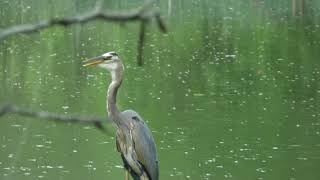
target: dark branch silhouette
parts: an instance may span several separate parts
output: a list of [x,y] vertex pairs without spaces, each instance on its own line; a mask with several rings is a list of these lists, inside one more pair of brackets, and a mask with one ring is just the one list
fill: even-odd
[[99,1],[94,9],[86,13],[77,15],[73,17],[59,18],[55,18],[41,21],[37,23],[32,24],[28,24],[16,25],[0,31],[0,41],[10,36],[23,33],[24,34],[34,33],[44,29],[59,25],[65,27],[75,24],[83,24],[95,20],[101,20],[115,22],[123,23],[135,21],[140,21],[143,25],[141,26],[139,44],[138,47],[139,51],[138,52],[138,65],[142,65],[142,57],[142,49],[144,42],[141,38],[145,36],[145,22],[149,21],[154,19],[157,24],[159,29],[163,32],[167,31],[163,21],[160,16],[158,11],[151,7],[153,5],[149,2],[145,3],[141,8],[139,8],[124,12],[120,12],[106,13],[102,11],[102,3]]
[[3,30],[0,33],[0,40],[4,39],[10,36],[21,33],[32,33],[37,32],[43,29],[58,25],[63,26],[69,26],[75,24],[83,24],[93,20],[97,20],[98,19],[108,21],[119,22],[123,23],[133,21],[141,21],[150,20],[154,17],[159,27],[162,32],[166,32],[166,29],[162,20],[159,15],[159,13],[150,7],[149,2],[140,8],[136,9],[129,12],[124,13],[118,12],[110,13],[106,13],[102,12],[101,8],[99,7],[84,14],[77,15],[73,17],[65,18],[56,18],[48,20],[44,20],[34,24],[26,24],[13,26]]
[[34,111],[9,104],[5,105],[0,108],[0,117],[5,115],[8,114],[13,114],[22,116],[27,117],[44,119],[56,122],[73,123],[79,123],[83,124],[92,125],[102,131],[107,132],[103,126],[102,124],[104,123],[111,122],[106,118],[100,118],[86,117],[74,116],[55,114],[51,113],[42,111]]
[[137,60],[138,66],[142,66],[143,64],[143,59],[142,55],[145,39],[146,23],[147,23],[146,21],[142,21],[140,27],[139,41],[138,44],[138,53]]

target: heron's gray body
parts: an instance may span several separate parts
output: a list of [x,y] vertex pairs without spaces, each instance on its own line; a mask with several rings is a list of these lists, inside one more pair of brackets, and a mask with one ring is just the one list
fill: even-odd
[[[147,125],[143,120],[138,113],[132,110],[126,110],[121,113],[120,117],[125,123],[124,127],[118,129],[116,138],[118,151],[122,154],[122,156],[126,169],[131,173],[132,177],[136,180],[144,179],[149,180],[159,180],[158,160],[156,150],[156,148],[153,137]],[[124,133],[123,129],[125,129],[130,133],[126,134]]]

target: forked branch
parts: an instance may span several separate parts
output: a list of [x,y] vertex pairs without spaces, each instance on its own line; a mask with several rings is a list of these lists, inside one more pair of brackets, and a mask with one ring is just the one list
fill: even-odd
[[26,34],[38,32],[44,29],[49,28],[55,26],[61,26],[66,27],[75,24],[84,24],[90,21],[97,20],[101,20],[115,22],[124,23],[136,21],[140,21],[142,25],[140,31],[139,41],[138,48],[138,65],[142,65],[142,56],[144,43],[145,31],[145,26],[147,21],[154,19],[157,24],[160,31],[165,32],[167,31],[166,27],[158,11],[153,8],[150,2],[146,2],[141,8],[134,9],[124,12],[116,12],[110,13],[112,12],[107,13],[102,10],[102,3],[97,3],[97,5],[94,9],[82,14],[77,15],[73,17],[55,18],[47,20],[43,20],[39,22],[32,24],[28,24],[16,25],[0,31],[0,40],[4,39],[17,34]]
[[0,33],[0,40],[4,39],[10,36],[21,33],[32,33],[37,32],[43,29],[58,25],[63,26],[69,26],[75,24],[83,24],[95,20],[100,20],[124,23],[132,21],[141,21],[150,20],[154,18],[159,27],[162,32],[167,32],[165,27],[163,21],[160,17],[158,12],[152,8],[151,8],[149,3],[147,3],[140,8],[134,9],[127,12],[120,12],[106,13],[102,11],[102,7],[97,7],[92,10],[85,13],[77,15],[73,17],[58,18],[54,18],[49,20],[44,20],[37,23],[31,24],[16,25],[3,30]]

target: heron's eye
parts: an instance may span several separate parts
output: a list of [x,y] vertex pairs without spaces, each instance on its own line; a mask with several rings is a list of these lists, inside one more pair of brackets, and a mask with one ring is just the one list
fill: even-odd
[[103,56],[103,59],[104,61],[109,60],[113,57],[111,56]]
[[109,53],[113,56],[118,56],[118,54],[114,52]]

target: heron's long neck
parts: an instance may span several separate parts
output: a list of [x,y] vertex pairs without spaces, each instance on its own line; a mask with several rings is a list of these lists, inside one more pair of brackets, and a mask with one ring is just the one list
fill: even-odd
[[[118,120],[117,115],[121,114],[120,113],[116,103],[117,99],[117,93],[120,86],[121,86],[122,80],[123,71],[121,70],[117,71],[111,71],[112,81],[109,86],[107,94],[107,109],[109,117],[115,121],[117,121]],[[116,122],[114,123],[119,123],[117,122]]]

